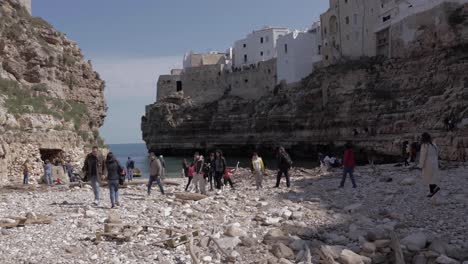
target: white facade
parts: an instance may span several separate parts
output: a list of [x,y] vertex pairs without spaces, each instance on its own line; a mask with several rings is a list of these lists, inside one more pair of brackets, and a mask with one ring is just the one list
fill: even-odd
[[234,67],[241,67],[247,65],[257,64],[259,62],[266,61],[277,57],[276,46],[277,41],[278,37],[288,34],[290,30],[286,28],[275,28],[267,27],[261,30],[254,31],[250,34],[244,39],[236,41],[234,45],[234,49],[233,64]]
[[303,32],[295,31],[283,36],[279,37],[277,43],[277,67],[278,83],[284,80],[288,84],[298,82],[312,73],[314,68],[314,65],[322,60],[321,49],[321,45],[322,41],[320,23],[316,23],[310,30]]

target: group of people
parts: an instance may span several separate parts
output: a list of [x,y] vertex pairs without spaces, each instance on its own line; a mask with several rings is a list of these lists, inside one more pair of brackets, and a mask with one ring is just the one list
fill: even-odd
[[[63,168],[63,172],[69,177],[70,181],[74,181],[74,166],[72,165],[70,160],[64,163],[63,162],[59,160],[55,160],[53,164],[51,163],[49,159],[47,159],[43,162],[44,178],[44,182],[49,186],[53,185],[52,172],[52,167],[54,164],[54,166]],[[23,184],[25,185],[29,184],[29,179],[31,175],[32,171],[32,166],[29,160],[27,160],[23,163],[22,167],[23,179]],[[57,179],[58,182],[61,179]]]
[[[182,174],[189,179],[184,191],[187,191],[192,184],[196,193],[206,194],[206,186],[208,182],[211,192],[215,189],[219,191],[225,186],[230,185],[233,190],[234,186],[231,176],[237,172],[239,162],[235,168],[228,168],[226,158],[221,150],[210,153],[207,161],[199,152],[195,152],[193,159],[189,164],[185,158],[182,163]],[[91,184],[95,199],[94,204],[98,206],[100,198],[100,191],[99,187],[102,177],[107,174],[108,183],[112,208],[119,205],[119,197],[118,193],[119,187],[128,175],[125,173],[135,165],[128,161],[126,165],[127,170],[121,166],[112,152],[108,154],[106,160],[98,154],[98,147],[93,147],[92,152],[86,156],[83,171]],[[421,137],[419,164],[424,182],[429,186],[428,198],[433,196],[441,190],[438,184],[439,173],[438,148],[432,141],[431,135],[424,133]],[[157,184],[161,193],[165,194],[162,178],[165,172],[165,163],[163,157],[157,158],[154,153],[150,153],[149,174],[147,189],[147,194],[150,195],[153,183]],[[342,162],[343,172],[339,187],[343,188],[349,175],[353,188],[358,188],[354,174],[356,163],[355,154],[351,143],[346,143]],[[284,148],[280,147],[277,152],[277,160],[278,170],[275,187],[278,188],[283,177],[285,177],[287,187],[291,186],[289,171],[293,163],[289,155]],[[263,187],[263,178],[266,174],[263,159],[254,151],[251,161],[251,168],[257,190]]]

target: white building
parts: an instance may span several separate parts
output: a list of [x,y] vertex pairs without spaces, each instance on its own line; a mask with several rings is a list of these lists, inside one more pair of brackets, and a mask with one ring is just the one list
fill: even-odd
[[244,39],[236,41],[234,45],[233,67],[241,67],[245,65],[257,64],[259,62],[266,61],[277,57],[276,49],[276,45],[278,37],[288,34],[290,30],[286,28],[274,27],[266,27],[260,30],[254,31],[250,34]]
[[311,29],[303,32],[295,31],[283,36],[279,37],[277,41],[277,70],[278,82],[284,81],[288,84],[298,82],[313,72],[314,65],[322,60],[321,49],[321,45],[322,41],[320,23],[318,22],[313,25]]

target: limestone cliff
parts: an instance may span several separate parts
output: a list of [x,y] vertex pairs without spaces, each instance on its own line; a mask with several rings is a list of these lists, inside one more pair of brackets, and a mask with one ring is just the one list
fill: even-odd
[[[464,147],[468,146],[468,130],[463,126],[468,117],[467,101],[468,97],[468,7],[443,6],[447,9],[446,16],[435,19],[437,24],[420,28],[415,42],[409,44],[414,48],[404,56],[396,59],[365,59],[320,69],[303,81],[300,87],[281,90],[276,89],[275,93],[254,101],[243,100],[228,93],[220,100],[201,105],[194,105],[181,93],[175,94],[147,107],[146,115],[142,119],[143,137],[149,148],[163,152],[183,151],[219,147],[232,151],[259,148],[272,148],[283,144],[299,155],[312,156],[315,152],[332,145],[341,145],[350,139],[362,149],[374,148],[378,153],[395,156],[401,153],[400,147],[402,140],[415,141],[422,132],[427,131],[432,133],[441,149],[442,158],[454,158],[457,144],[464,141]],[[452,132],[447,132],[444,122],[450,117],[459,127]]]
[[83,154],[84,145],[102,143],[98,130],[103,123],[106,113],[106,104],[104,98],[104,83],[93,69],[91,63],[85,60],[77,44],[55,29],[43,19],[30,16],[26,9],[15,0],[0,0],[0,167],[0,184],[21,179],[20,166],[27,159],[32,163],[36,176],[41,173],[41,159],[52,158],[57,155],[68,156],[76,162]]

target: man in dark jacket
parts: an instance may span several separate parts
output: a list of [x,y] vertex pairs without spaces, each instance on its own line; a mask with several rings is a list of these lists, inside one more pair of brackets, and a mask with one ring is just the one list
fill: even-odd
[[135,167],[134,161],[130,158],[132,157],[128,157],[127,164],[126,162],[127,173],[128,181],[133,181],[133,171]]
[[94,146],[91,153],[86,156],[84,164],[82,171],[84,172],[85,176],[91,184],[93,191],[95,199],[94,205],[99,205],[100,195],[100,183],[105,175],[106,169],[104,159],[98,150],[98,147]]
[[284,147],[280,147],[277,154],[277,159],[278,171],[276,185],[275,187],[278,188],[283,174],[285,175],[287,187],[289,188],[290,186],[290,182],[289,169],[291,168],[292,164],[291,158],[290,158],[289,154],[285,151]]
[[164,195],[164,189],[161,181],[161,177],[163,172],[163,168],[160,160],[156,158],[156,156],[153,152],[151,153],[150,154],[150,175],[148,185],[148,195],[152,194],[151,193],[151,191],[152,183],[156,181],[159,187],[162,194]]

